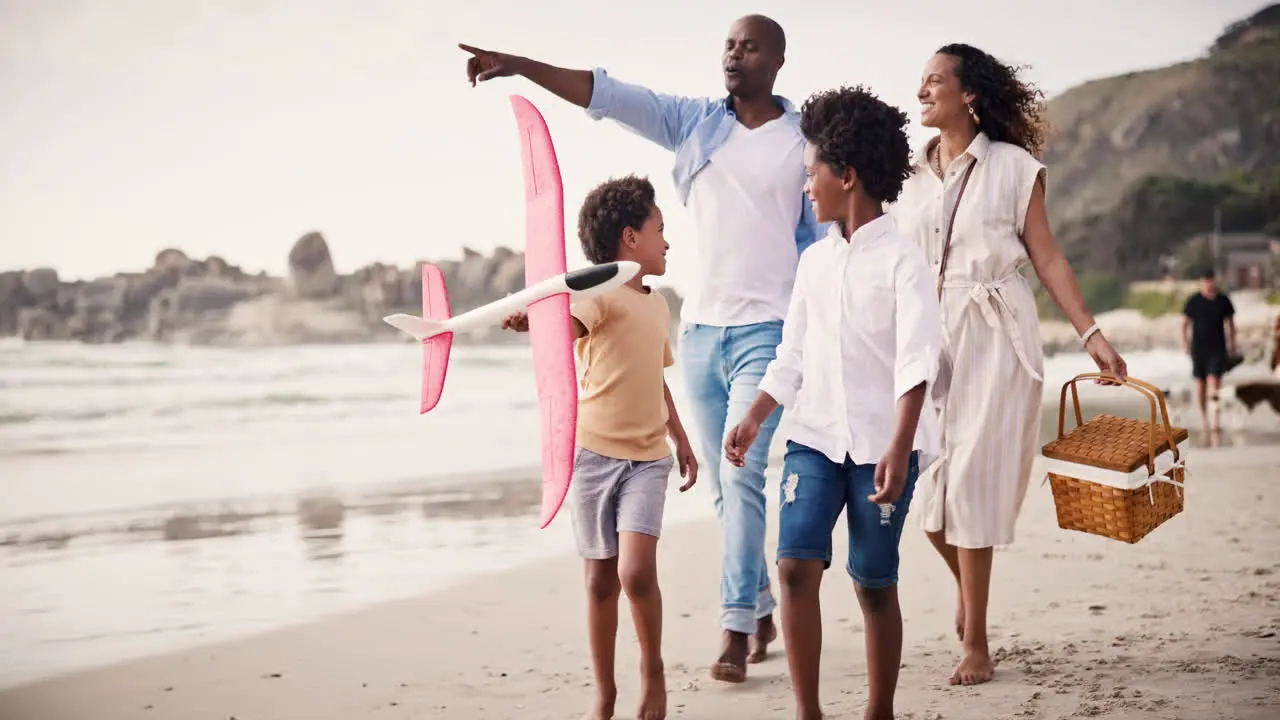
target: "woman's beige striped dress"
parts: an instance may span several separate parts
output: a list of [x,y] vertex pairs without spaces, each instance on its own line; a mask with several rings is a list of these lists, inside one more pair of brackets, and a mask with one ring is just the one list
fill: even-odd
[[941,181],[928,164],[928,146],[918,154],[917,166],[890,211],[899,230],[919,243],[937,271],[940,267],[946,229],[967,166],[976,163],[956,212],[941,301],[944,330],[942,373],[934,394],[942,428],[944,452],[919,478],[913,503],[926,532],[945,530],[947,543],[964,548],[983,548],[1010,544],[1037,453],[1043,378],[1043,356],[1033,293],[1022,271],[1029,261],[1021,236],[1034,183],[1046,168],[1028,152],[1011,144],[992,141],[980,132],[965,152],[952,163]]

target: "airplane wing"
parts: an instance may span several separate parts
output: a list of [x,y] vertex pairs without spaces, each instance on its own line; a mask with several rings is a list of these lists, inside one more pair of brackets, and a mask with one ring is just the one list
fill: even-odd
[[[560,293],[534,303],[528,308],[529,328],[540,411],[543,488],[540,527],[546,528],[558,512],[567,494],[572,473],[577,421],[577,384],[568,293]],[[521,96],[513,95],[511,101],[519,130],[526,200],[526,242],[525,255],[526,287],[566,272],[563,189],[557,158],[545,120],[533,104]]]

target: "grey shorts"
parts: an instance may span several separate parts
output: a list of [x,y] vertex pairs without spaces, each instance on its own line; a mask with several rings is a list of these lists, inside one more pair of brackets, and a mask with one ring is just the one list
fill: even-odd
[[674,465],[674,457],[648,462],[623,460],[603,456],[578,446],[575,453],[574,469],[569,491],[570,510],[578,551],[583,558],[602,560],[618,556],[618,532],[642,533],[656,537],[660,534],[669,475]]

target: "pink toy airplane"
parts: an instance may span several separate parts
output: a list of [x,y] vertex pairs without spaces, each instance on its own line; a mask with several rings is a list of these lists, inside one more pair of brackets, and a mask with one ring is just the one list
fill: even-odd
[[540,527],[547,528],[563,503],[571,480],[577,421],[577,381],[573,350],[573,332],[569,310],[570,298],[602,292],[622,285],[640,270],[635,262],[614,262],[567,272],[564,232],[563,189],[556,155],[545,121],[535,106],[521,96],[510,97],[520,134],[525,184],[526,213],[525,290],[452,318],[443,274],[435,265],[423,264],[423,318],[398,313],[383,320],[418,339],[424,347],[420,414],[435,408],[443,391],[454,332],[499,323],[512,312],[528,307],[529,331],[540,411],[543,487]]

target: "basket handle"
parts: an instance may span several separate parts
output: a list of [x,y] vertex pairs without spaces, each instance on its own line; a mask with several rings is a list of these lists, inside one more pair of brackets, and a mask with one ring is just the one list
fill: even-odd
[[1173,437],[1173,430],[1164,393],[1157,387],[1145,381],[1127,376],[1126,380],[1141,387],[1146,389],[1157,402],[1159,406],[1166,438],[1169,443],[1172,456],[1176,462],[1179,458],[1179,452]]
[[[1121,381],[1111,374],[1097,372],[1083,373],[1072,380],[1073,396],[1077,425],[1081,424],[1081,415],[1078,400],[1075,390],[1074,383],[1082,379],[1096,379],[1105,380],[1114,384],[1125,384],[1136,389],[1145,390],[1149,400],[1158,404],[1160,414],[1166,438],[1169,443],[1172,455],[1175,462],[1180,459],[1180,453],[1176,444],[1173,439],[1173,431],[1167,406],[1163,393],[1155,386],[1143,380],[1130,376]],[[1153,413],[1151,428],[1151,457],[1153,462],[1155,457],[1154,436],[1154,429],[1156,421]],[[1062,428],[1062,414],[1060,409],[1060,437]]]
[[[1165,437],[1169,445],[1173,459],[1176,463],[1180,458],[1179,450],[1174,440],[1173,431],[1165,397],[1159,388],[1143,380],[1127,376],[1126,381],[1144,389],[1148,391],[1158,404],[1161,418],[1165,433]],[[1113,376],[1099,374],[1104,379],[1114,380]],[[1154,447],[1152,457],[1154,461]]]
[[1110,374],[1093,372],[1081,374],[1063,384],[1060,396],[1058,426],[1058,438],[1063,438],[1065,434],[1065,404],[1067,388],[1071,388],[1074,413],[1077,427],[1083,424],[1076,383],[1083,379],[1099,379],[1132,388],[1148,399],[1151,407],[1151,420],[1149,426],[1149,454],[1146,464],[1150,475],[1154,473],[1154,463],[1156,452],[1155,429],[1157,421],[1157,404],[1167,439],[1175,462],[1179,459],[1179,451],[1174,441],[1166,403],[1162,393],[1155,387],[1144,381],[1131,377],[1121,380]]

